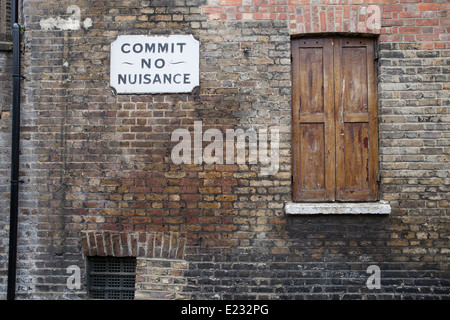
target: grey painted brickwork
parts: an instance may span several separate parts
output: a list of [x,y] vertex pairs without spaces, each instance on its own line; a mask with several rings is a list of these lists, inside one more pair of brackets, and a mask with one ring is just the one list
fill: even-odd
[[[449,85],[449,50],[441,46],[424,49],[424,41],[388,40],[385,33],[380,36],[378,70],[380,195],[391,207],[390,215],[286,215],[284,206],[291,201],[291,74],[290,43],[292,32],[288,20],[233,20],[212,16],[204,9],[212,1],[78,1],[82,22],[89,17],[93,23],[75,30],[43,30],[39,21],[53,17],[69,18],[65,10],[72,2],[25,0],[23,4],[23,21],[26,29],[23,39],[23,104],[21,164],[22,177],[19,228],[18,299],[86,299],[85,258],[90,254],[83,245],[84,235],[102,236],[107,232],[125,235],[129,242],[138,234],[183,234],[186,240],[183,256],[150,257],[136,253],[138,259],[137,298],[205,299],[446,299],[450,293],[449,262],[449,162],[450,152]],[[114,95],[109,86],[109,44],[122,34],[191,34],[200,41],[200,86],[191,94],[154,95]],[[171,160],[171,133],[178,128],[192,128],[194,121],[202,121],[204,128],[278,128],[280,132],[280,170],[273,176],[260,176],[259,165],[174,165]],[[10,118],[3,113],[0,122],[0,191],[0,231],[2,235],[0,269],[0,298],[5,298],[7,258]],[[72,265],[81,267],[81,290],[67,289],[67,268]],[[377,265],[381,271],[381,288],[369,290],[367,267]],[[444,16],[434,15],[439,27],[444,26]],[[391,28],[392,20],[383,18],[383,28]],[[386,17],[392,8],[382,7]]]

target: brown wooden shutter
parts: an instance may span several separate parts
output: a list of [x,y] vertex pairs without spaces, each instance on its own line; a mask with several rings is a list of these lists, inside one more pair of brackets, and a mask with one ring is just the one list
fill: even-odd
[[293,41],[292,49],[293,53],[293,94],[292,98],[293,108],[293,201],[334,201],[334,169],[335,165],[334,146],[334,112],[333,79],[333,51],[331,39],[300,39]]
[[378,162],[378,157],[377,153],[378,147],[376,81],[374,61],[374,39],[336,38],[334,48],[335,109],[336,113],[336,200],[345,201],[367,201],[376,200],[378,196],[376,178]]
[[297,39],[292,42],[292,118],[293,152],[292,156],[293,184],[293,201],[368,201],[377,200],[378,142],[377,122],[376,73],[374,63],[374,39],[341,38],[333,37],[331,38],[319,38]]

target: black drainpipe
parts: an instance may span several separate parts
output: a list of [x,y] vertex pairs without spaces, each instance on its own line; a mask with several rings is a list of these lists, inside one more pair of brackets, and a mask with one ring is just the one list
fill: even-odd
[[10,224],[9,247],[8,274],[7,300],[15,300],[17,253],[17,240],[18,218],[19,184],[19,156],[20,134],[20,82],[21,78],[20,73],[20,37],[21,29],[18,23],[18,0],[12,2],[12,22],[13,44],[13,81],[12,104],[12,142],[11,165],[11,187],[10,210]]

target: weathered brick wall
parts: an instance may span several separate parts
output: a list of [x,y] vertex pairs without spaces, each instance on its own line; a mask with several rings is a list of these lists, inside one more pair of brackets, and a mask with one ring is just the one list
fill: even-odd
[[[123,235],[129,244],[135,241],[138,260],[137,294],[138,298],[251,298],[340,299],[443,298],[449,295],[449,242],[449,96],[448,92],[449,30],[448,4],[444,2],[376,1],[217,1],[211,0],[161,1],[47,1],[25,0],[24,71],[24,104],[22,170],[26,183],[21,186],[21,220],[19,246],[19,298],[85,298],[86,288],[84,272],[86,255],[98,254],[98,247],[110,233]],[[389,202],[393,211],[389,216],[343,215],[311,216],[286,216],[284,206],[291,198],[291,76],[290,39],[295,34],[321,32],[361,33],[379,37],[378,79],[381,198]],[[109,86],[110,43],[123,34],[191,34],[200,41],[200,87],[190,94],[154,95],[114,95]],[[194,121],[202,121],[204,131],[209,128],[276,129],[280,130],[279,169],[275,175],[261,176],[261,164],[209,164],[175,165],[170,156],[172,148],[171,133],[178,128],[193,130]],[[187,240],[182,256],[149,256],[138,250],[143,243],[148,244],[148,235],[183,234]],[[80,7],[80,26],[77,30],[43,27],[42,20],[53,17],[67,19],[66,7],[74,4]],[[72,264],[82,268],[82,289],[70,291],[66,285],[66,268]],[[367,267],[377,265],[381,270],[381,289],[367,289]],[[1,134],[8,135],[8,126],[2,120]],[[3,231],[7,221],[1,220]]]
[[189,266],[188,263],[189,262],[171,259],[161,259],[155,258],[151,259],[145,258],[139,258],[138,260],[136,273],[137,273],[136,282],[137,280],[135,300],[154,300],[158,299],[167,300],[183,300],[190,299],[191,295],[185,289],[188,284],[188,280],[184,275]]

